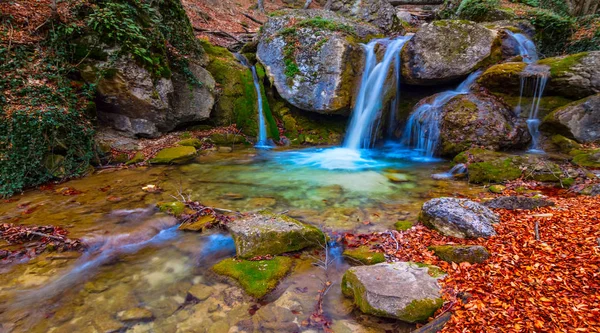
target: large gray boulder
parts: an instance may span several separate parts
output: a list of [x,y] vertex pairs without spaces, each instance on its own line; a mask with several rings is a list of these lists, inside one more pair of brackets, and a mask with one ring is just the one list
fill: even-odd
[[412,323],[424,321],[434,314],[436,310],[443,305],[438,280],[444,277],[445,273],[435,266],[426,265],[407,262],[398,262],[394,263],[384,263],[368,266],[359,266],[348,269],[342,279],[342,291],[345,296],[353,298],[355,304],[362,312],[377,316],[392,318]]
[[[174,72],[170,78],[162,77],[157,79],[145,68],[141,66],[133,59],[122,57],[113,63],[102,61],[86,65],[82,72],[84,79],[89,82],[97,82],[97,90],[98,118],[101,122],[129,135],[144,137],[156,137],[173,129],[177,126],[185,123],[201,121],[209,118],[215,99],[213,92],[215,82],[211,75],[198,64],[190,63],[189,70],[202,85],[198,86],[191,86],[182,73]],[[98,80],[101,71],[109,71],[111,75],[104,75]]]
[[351,108],[355,91],[361,78],[364,52],[359,43],[381,33],[376,27],[327,10],[296,10],[282,12],[278,15],[270,17],[263,27],[258,43],[257,58],[264,66],[270,80],[283,98],[293,105],[304,110],[330,114],[347,114]]
[[501,43],[497,32],[475,23],[466,21],[442,20],[423,25],[410,41],[404,47],[402,53],[402,78],[405,83],[419,85],[433,85],[460,80],[476,70],[490,64],[500,61],[502,57]]
[[446,197],[433,199],[425,202],[419,216],[419,220],[425,225],[438,231],[444,235],[460,238],[486,238],[497,234],[491,224],[499,222],[499,216],[488,208],[478,203],[466,199],[450,198]]
[[333,0],[330,9],[347,16],[351,16],[369,22],[387,32],[399,32],[404,29],[396,16],[396,9],[386,0]]
[[324,234],[317,228],[301,222],[287,216],[275,214],[269,211],[261,211],[261,212],[249,215],[244,218],[228,223],[227,226],[235,242],[237,256],[244,259],[251,258],[258,256],[275,255],[283,253],[301,250],[307,247],[323,244],[326,240]]
[[558,133],[582,143],[588,143],[600,141],[600,93],[567,105],[554,111],[544,118],[542,126],[542,130]]

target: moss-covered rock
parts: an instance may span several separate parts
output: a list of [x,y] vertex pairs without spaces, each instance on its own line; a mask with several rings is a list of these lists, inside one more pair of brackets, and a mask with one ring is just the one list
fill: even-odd
[[570,153],[573,157],[572,162],[578,165],[583,167],[596,168],[600,168],[600,149],[592,149],[588,150],[574,150]]
[[149,160],[149,164],[183,164],[188,162],[195,158],[197,153],[196,149],[194,147],[186,146],[180,146],[178,147],[164,148],[157,153],[155,157]]
[[[544,118],[541,128],[544,131],[548,131],[552,133],[558,133],[582,143],[590,143],[600,141],[600,93],[599,93],[574,102],[557,109]],[[562,144],[574,146],[571,143],[567,144],[565,140],[561,140]]]
[[398,231],[405,231],[413,227],[415,222],[402,220],[401,221],[397,221],[394,225],[395,229]]
[[203,144],[202,141],[196,138],[187,138],[189,139],[184,139],[178,142],[178,145],[183,146],[189,146],[193,147],[197,149],[201,149]]
[[497,185],[492,185],[488,188],[490,192],[497,194],[501,194],[506,188],[506,187],[502,185],[499,185],[495,184]]
[[376,252],[372,251],[366,246],[362,246],[357,248],[351,249],[347,249],[343,252],[343,256],[349,258],[351,264],[357,264],[355,263],[366,265],[371,265],[380,263],[385,262],[385,258],[383,253]]
[[411,323],[425,321],[434,314],[436,310],[442,306],[443,302],[440,295],[440,288],[437,281],[445,275],[435,277],[431,276],[429,264],[420,268],[416,263],[402,262],[388,264],[384,263],[368,266],[361,266],[350,268],[344,275],[342,281],[342,291],[345,296],[353,298],[354,303],[362,312],[377,316],[397,319]]
[[236,246],[236,251],[239,258],[250,258],[258,256],[271,255],[276,255],[288,252],[297,251],[326,242],[326,236],[316,227],[306,224],[284,215],[275,214],[269,211],[265,210],[258,213],[249,215],[244,218],[228,223],[227,227],[232,235]]
[[141,152],[136,152],[134,156],[125,163],[125,165],[130,165],[140,163],[144,161],[145,159],[145,157],[143,153]]
[[226,259],[213,266],[212,270],[218,274],[230,277],[238,281],[246,293],[256,298],[261,298],[274,289],[281,279],[285,277],[292,267],[293,263],[292,259],[285,257],[276,257],[271,260],[261,260],[255,261],[241,260],[237,260],[233,258]]
[[209,137],[210,141],[217,145],[223,145],[242,144],[246,142],[246,138],[243,136],[238,134],[226,133],[217,133],[213,134]]
[[478,245],[441,245],[439,246],[432,246],[428,247],[429,250],[434,252],[439,258],[445,261],[459,263],[463,262],[476,263],[481,263],[489,258],[489,254],[485,247]]
[[167,213],[176,216],[183,214],[186,209],[186,205],[182,202],[176,201],[174,202],[170,202],[158,203],[157,206],[161,212]]

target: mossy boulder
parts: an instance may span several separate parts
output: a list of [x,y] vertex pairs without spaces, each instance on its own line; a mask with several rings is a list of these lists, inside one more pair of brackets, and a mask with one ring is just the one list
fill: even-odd
[[542,64],[550,67],[551,79],[548,84],[547,89],[550,94],[560,95],[575,99],[580,99],[591,95],[600,93],[600,51],[595,51],[591,52],[586,52],[554,58],[547,58],[539,61],[538,64]]
[[202,141],[196,138],[187,138],[189,139],[185,139],[178,142],[178,145],[183,146],[188,146],[193,147],[197,149],[201,149],[203,144]]
[[257,50],[257,58],[264,67],[267,75],[281,97],[292,105],[302,110],[328,114],[346,114],[350,111],[355,93],[361,77],[364,51],[359,43],[382,33],[379,29],[367,23],[343,16],[327,10],[285,10],[270,18],[262,27]]
[[189,146],[179,146],[175,147],[165,148],[159,151],[154,158],[150,159],[149,162],[151,164],[183,164],[188,162],[195,158],[197,154],[196,148]]
[[293,261],[291,258],[278,256],[270,260],[259,260],[255,261],[241,260],[237,260],[233,258],[226,259],[218,263],[212,267],[213,271],[218,274],[230,277],[238,281],[247,294],[256,298],[262,298],[276,287],[280,280],[286,276],[292,267]]
[[401,221],[397,221],[394,225],[395,229],[398,231],[405,231],[413,227],[415,222],[402,220]]
[[217,145],[223,145],[242,144],[246,142],[246,138],[242,135],[229,133],[216,133],[214,134],[213,134],[209,137],[210,141]]
[[[599,93],[569,104],[554,111],[544,118],[541,128],[544,131],[561,134],[580,143],[590,143],[600,141],[600,93]],[[562,144],[574,146],[570,144],[566,144],[566,140],[561,140]]]
[[388,33],[403,33],[404,30],[400,21],[396,15],[396,9],[391,5],[389,1],[385,0],[335,0],[331,2],[330,10],[337,12],[344,15],[354,17],[371,23]]
[[305,248],[314,246],[326,243],[326,236],[317,228],[284,215],[276,214],[265,210],[228,223],[227,226],[233,237],[235,243],[237,256],[241,258],[252,258],[257,256],[274,255],[301,250]]
[[444,235],[460,238],[485,238],[496,235],[496,233],[492,225],[499,222],[499,216],[486,207],[478,203],[466,199],[452,198],[447,197],[432,199],[424,203],[419,216],[419,221],[429,228],[436,230]]
[[429,250],[434,252],[439,258],[445,261],[459,263],[463,262],[474,263],[481,263],[488,259],[490,255],[488,251],[483,246],[477,245],[441,245],[437,246],[432,246],[428,247]]
[[600,168],[600,149],[595,149],[579,150],[577,149],[570,152],[573,157],[572,161],[573,163],[583,167],[594,168]]
[[556,204],[554,202],[543,198],[534,197],[518,196],[505,196],[501,197],[498,197],[485,202],[484,205],[487,207],[495,209],[500,209],[515,210],[519,209],[526,210],[530,210],[542,207],[554,206]]
[[404,47],[402,51],[402,82],[417,85],[436,85],[442,83],[455,82],[462,79],[479,68],[498,62],[502,59],[501,40],[496,31],[488,29],[483,26],[469,21],[449,20],[442,20],[422,25],[415,35]]
[[342,291],[344,295],[353,299],[355,305],[364,313],[377,316],[397,319],[411,323],[426,321],[430,317],[443,305],[440,287],[437,281],[445,276],[437,274],[439,269],[435,271],[435,277],[431,276],[432,267],[428,265],[421,267],[415,263],[405,262],[398,262],[394,263],[384,263],[368,266],[359,266],[348,269],[342,279]]
[[532,106],[537,105],[538,119],[542,119],[555,110],[568,104],[573,102],[573,100],[562,96],[542,96],[542,98],[535,98],[531,96],[526,96],[512,95],[495,92],[493,94],[510,107],[520,118],[527,119],[531,112]]
[[576,149],[580,149],[581,147],[582,146],[575,141],[563,136],[559,134],[551,136],[551,141],[554,145],[558,147],[559,151],[563,152],[564,153],[568,153]]
[[126,162],[125,161],[125,165],[131,165],[143,162],[145,159],[145,155],[141,152],[136,152],[134,156]]
[[349,258],[349,263],[354,264],[371,265],[381,263],[386,261],[383,253],[372,251],[366,246],[362,246],[357,248],[349,249],[344,250],[343,255],[344,257]]
[[492,185],[488,188],[491,193],[499,194],[503,193],[503,192],[506,188],[505,186],[496,184],[497,185]]

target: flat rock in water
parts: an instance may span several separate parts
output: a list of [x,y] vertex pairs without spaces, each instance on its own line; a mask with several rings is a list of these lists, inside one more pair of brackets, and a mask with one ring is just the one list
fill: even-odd
[[324,234],[317,228],[284,215],[274,214],[269,211],[262,211],[255,214],[251,214],[244,218],[235,221],[228,224],[228,228],[234,240],[236,248],[237,256],[241,258],[251,258],[256,256],[275,255],[283,253],[301,250],[307,247],[313,246],[324,242]]
[[436,267],[407,262],[398,262],[394,263],[385,263],[368,266],[361,266],[350,268],[344,275],[342,282],[342,290],[345,296],[353,298],[355,304],[362,312],[378,316],[398,319],[408,322],[418,322],[426,320],[443,304],[438,281],[446,275]]
[[142,308],[134,308],[132,309],[126,310],[118,313],[117,318],[122,321],[139,321],[150,320],[153,318],[153,314],[150,310]]
[[441,234],[460,238],[476,238],[481,237],[486,238],[497,234],[491,224],[499,222],[499,216],[488,208],[478,203],[466,199],[450,198],[437,198],[427,201],[423,206],[419,218],[420,221],[425,225],[440,232]]
[[491,200],[484,203],[484,205],[490,208],[499,209],[517,210],[518,209],[529,210],[541,207],[554,206],[555,204],[554,202],[546,199],[540,198],[527,197],[519,196],[508,196],[504,197],[499,197]]

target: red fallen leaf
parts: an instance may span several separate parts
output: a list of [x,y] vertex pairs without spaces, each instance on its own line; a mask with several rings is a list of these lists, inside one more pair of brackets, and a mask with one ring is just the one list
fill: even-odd
[[122,200],[122,198],[121,197],[113,196],[109,196],[107,199],[107,201],[112,202],[118,202]]

